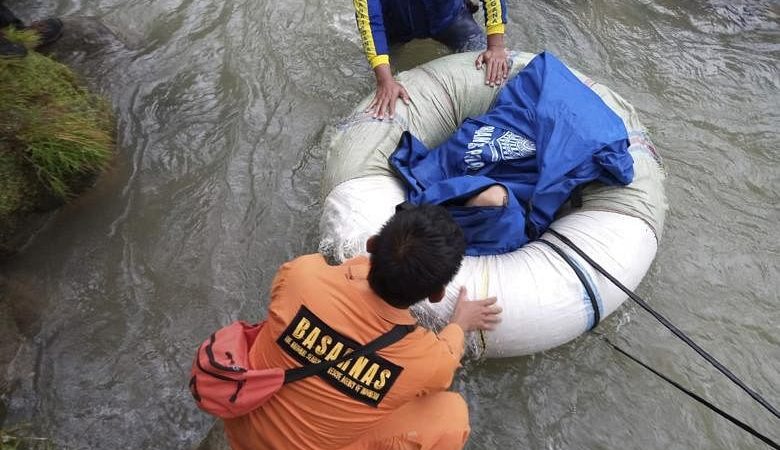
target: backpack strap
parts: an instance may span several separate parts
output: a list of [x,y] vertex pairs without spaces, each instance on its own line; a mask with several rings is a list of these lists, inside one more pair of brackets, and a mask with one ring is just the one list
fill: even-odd
[[415,325],[396,325],[390,330],[364,346],[340,357],[332,361],[323,361],[319,363],[298,368],[286,370],[284,378],[284,384],[290,383],[319,373],[330,367],[338,364],[344,361],[373,353],[398,341],[415,329]]

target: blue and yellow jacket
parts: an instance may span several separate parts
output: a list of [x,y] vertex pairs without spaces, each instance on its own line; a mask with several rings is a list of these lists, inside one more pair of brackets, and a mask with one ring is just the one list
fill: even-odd
[[[404,42],[419,38],[430,38],[447,29],[465,7],[464,0],[353,0],[356,12],[356,20],[366,55],[372,68],[389,62],[389,42]],[[505,0],[482,0],[487,35],[503,33],[506,22],[506,7]]]

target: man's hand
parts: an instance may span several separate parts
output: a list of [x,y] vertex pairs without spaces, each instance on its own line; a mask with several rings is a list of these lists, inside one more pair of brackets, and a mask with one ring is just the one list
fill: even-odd
[[388,119],[394,119],[396,100],[400,97],[407,105],[411,102],[408,94],[404,87],[393,78],[388,64],[381,64],[374,69],[377,81],[376,95],[366,110],[366,112],[371,112],[374,118],[383,119],[388,111]]
[[501,85],[506,79],[509,71],[508,54],[504,45],[503,34],[493,34],[488,36],[488,43],[487,50],[479,54],[475,63],[477,70],[481,70],[484,64],[486,70],[486,74],[485,83],[492,87]]
[[459,325],[466,332],[477,330],[493,330],[501,320],[499,315],[503,309],[495,304],[497,300],[494,296],[486,299],[471,301],[467,300],[467,292],[465,287],[461,287],[454,313],[451,318],[450,322]]

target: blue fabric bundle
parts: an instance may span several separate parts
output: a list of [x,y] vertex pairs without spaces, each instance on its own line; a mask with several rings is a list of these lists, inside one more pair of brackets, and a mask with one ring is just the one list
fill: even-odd
[[[467,255],[499,254],[515,250],[543,233],[554,219],[555,214],[577,186],[596,180],[609,185],[628,184],[633,180],[633,161],[627,150],[628,140],[624,123],[601,99],[552,54],[545,52],[538,55],[516,76],[509,81],[499,94],[492,109],[480,117],[467,119],[448,141],[431,151],[409,133],[404,133],[398,147],[389,159],[391,165],[408,187],[408,201],[415,204],[444,204],[464,231],[467,242]],[[495,184],[502,184],[509,193],[507,207],[462,207],[468,198]]]

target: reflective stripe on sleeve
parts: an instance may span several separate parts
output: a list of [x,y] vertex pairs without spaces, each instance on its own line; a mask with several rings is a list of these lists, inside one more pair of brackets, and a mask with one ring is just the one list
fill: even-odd
[[365,54],[372,68],[385,63],[389,63],[389,53],[383,20],[381,4],[379,0],[353,0],[356,20]]
[[372,69],[382,64],[389,64],[389,56],[387,55],[376,55],[368,60],[370,64]]
[[506,6],[504,0],[482,0],[485,17],[486,34],[488,35],[500,33],[504,33],[505,29],[504,25],[506,24]]

